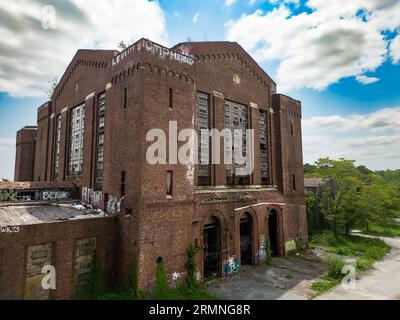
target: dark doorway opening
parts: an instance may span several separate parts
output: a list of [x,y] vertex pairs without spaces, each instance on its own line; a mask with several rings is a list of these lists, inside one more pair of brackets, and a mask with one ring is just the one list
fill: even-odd
[[241,264],[252,264],[252,256],[253,258],[252,249],[252,220],[250,214],[246,214],[241,218],[240,223],[240,246],[241,260]]
[[278,221],[277,214],[275,210],[272,210],[268,217],[268,227],[270,244],[270,248],[272,252],[272,256],[277,256],[279,255],[278,236]]
[[221,240],[220,235],[220,229],[221,231],[219,220],[212,216],[205,224],[203,229],[204,239],[204,252],[203,256],[204,268],[204,277],[214,276],[218,276],[221,270],[220,263]]

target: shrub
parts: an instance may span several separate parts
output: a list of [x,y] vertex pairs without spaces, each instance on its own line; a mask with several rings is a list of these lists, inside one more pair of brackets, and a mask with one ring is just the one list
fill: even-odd
[[334,279],[337,279],[342,278],[342,270],[345,264],[344,260],[342,257],[338,256],[329,256],[325,259],[325,263],[327,267],[328,271],[328,276]]

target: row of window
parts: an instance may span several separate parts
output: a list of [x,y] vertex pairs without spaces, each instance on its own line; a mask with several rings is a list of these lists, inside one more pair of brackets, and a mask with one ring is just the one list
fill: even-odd
[[[236,145],[241,146],[242,152],[241,157],[245,158],[249,152],[248,147],[247,135],[244,134],[240,137],[236,137],[233,130],[240,129],[244,133],[250,126],[248,106],[231,101],[225,99],[225,127],[231,131],[233,139],[236,139]],[[268,115],[266,111],[260,110],[259,118],[260,140],[261,181],[264,186],[270,184],[269,165],[269,134]],[[199,186],[210,186],[212,183],[211,179],[210,152],[210,140],[208,141],[200,141],[198,151],[198,161],[197,182]],[[251,176],[244,169],[246,164],[237,164],[241,162],[235,160],[235,152],[231,152],[232,158],[230,164],[226,164],[226,169],[227,185],[249,185]],[[198,91],[197,104],[197,130],[199,135],[203,129],[209,130],[213,128],[211,126],[210,95]]]

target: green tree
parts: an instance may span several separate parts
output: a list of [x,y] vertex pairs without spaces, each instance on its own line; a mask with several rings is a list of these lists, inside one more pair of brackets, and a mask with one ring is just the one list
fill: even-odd
[[329,158],[323,158],[316,161],[316,172],[328,182],[333,183],[326,183],[322,188],[322,195],[320,204],[321,212],[327,220],[331,222],[333,232],[337,238],[339,229],[344,229],[347,235],[350,229],[357,222],[358,207],[362,183],[360,179],[361,175],[360,171],[355,168],[355,161],[342,159],[337,160],[333,160]]

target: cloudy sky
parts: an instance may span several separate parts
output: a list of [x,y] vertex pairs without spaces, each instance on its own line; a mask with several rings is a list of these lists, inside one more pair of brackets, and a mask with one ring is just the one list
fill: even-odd
[[[303,102],[303,138],[305,162],[312,162],[323,156],[350,158],[373,169],[399,168],[400,140],[400,0],[206,0],[161,0],[157,1],[137,0],[0,0],[0,177],[13,178],[16,131],[26,125],[35,125],[37,107],[47,100],[46,93],[49,81],[61,75],[78,48],[117,49],[118,41],[133,42],[144,36],[167,46],[183,41],[226,40],[239,42],[278,83],[278,91],[292,96]],[[56,18],[52,20],[53,7]]]

